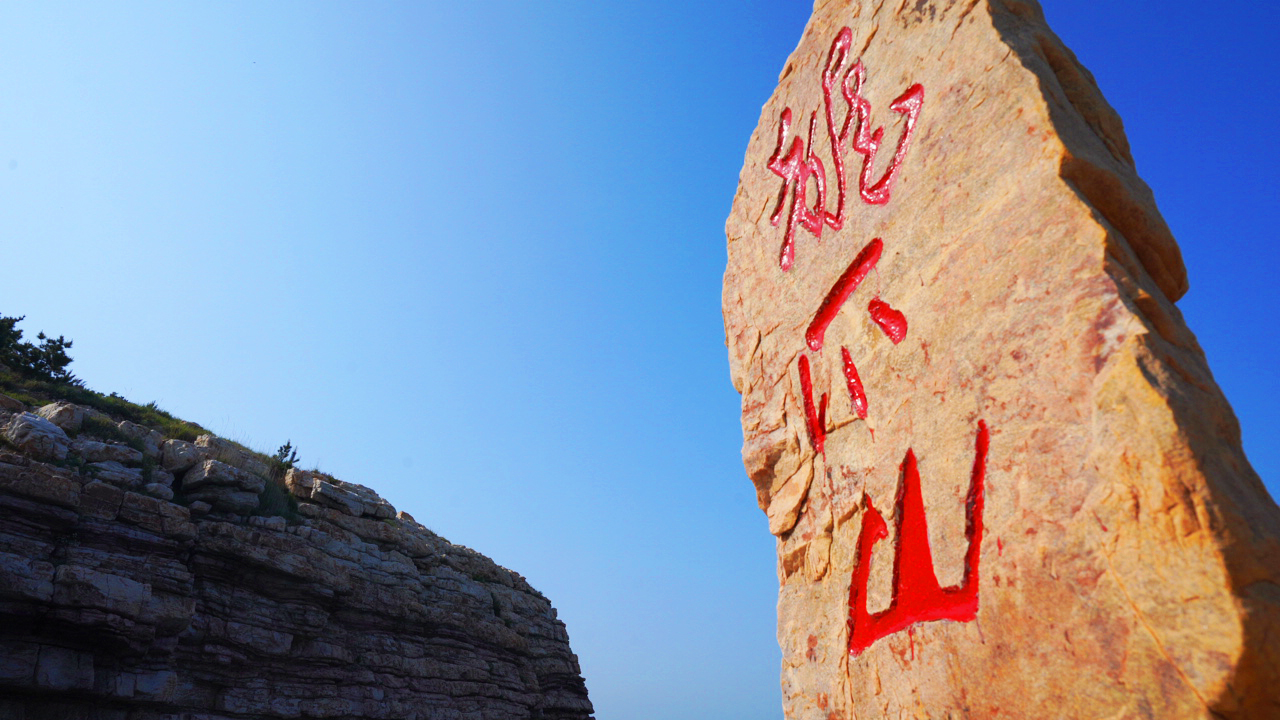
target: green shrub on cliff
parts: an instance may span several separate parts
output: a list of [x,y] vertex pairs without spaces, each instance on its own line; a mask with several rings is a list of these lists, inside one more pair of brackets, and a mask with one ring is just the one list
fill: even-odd
[[81,381],[73,376],[66,368],[73,361],[66,351],[72,347],[72,342],[61,336],[55,339],[48,337],[42,331],[37,334],[38,345],[22,340],[23,332],[16,327],[26,316],[10,317],[0,316],[0,363],[22,374],[40,379],[77,385],[82,385]]
[[269,470],[264,490],[260,496],[257,514],[267,516],[278,516],[283,517],[292,524],[300,520],[297,500],[288,489],[284,481],[285,474],[298,460],[296,450],[288,440],[268,461]]
[[[167,437],[191,441],[206,431],[200,425],[179,420],[153,403],[137,405],[114,393],[107,395],[90,390],[67,369],[73,359],[65,352],[72,347],[72,342],[61,336],[55,339],[47,337],[43,332],[37,334],[38,344],[22,341],[23,332],[16,327],[26,316],[10,317],[0,316],[0,391],[33,407],[60,400],[91,407],[104,413],[155,429]],[[105,428],[99,428],[103,432],[111,432]]]

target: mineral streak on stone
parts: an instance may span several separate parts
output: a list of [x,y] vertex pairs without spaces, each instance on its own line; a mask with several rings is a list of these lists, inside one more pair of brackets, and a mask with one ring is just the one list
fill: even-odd
[[[1121,122],[1085,70],[1046,25],[1039,5],[1023,0],[819,1],[748,146],[731,217],[723,302],[733,381],[742,396],[743,462],[777,541],[784,711],[789,718],[1280,718],[1280,512],[1242,453],[1238,423],[1175,304],[1188,288],[1180,251],[1135,168]],[[859,255],[879,237],[875,268],[842,286]],[[950,593],[964,603],[908,617],[907,610]],[[818,400],[849,392],[852,403]]]
[[[252,473],[261,461],[212,436],[190,443],[170,439],[159,452],[167,471],[150,469],[151,484],[139,488],[144,471],[109,460],[115,471],[54,461],[84,450],[129,449],[80,436],[70,450],[54,420],[69,416],[64,407],[37,414],[0,409],[9,449],[0,446],[0,718],[18,720],[270,720],[278,718],[329,718],[344,720],[587,720],[593,710],[565,629],[548,600],[516,573],[435,535],[368,489],[316,472],[289,471],[287,484],[300,500],[298,520],[241,514],[256,509],[267,480]],[[142,453],[118,455],[125,464],[142,463]],[[166,481],[187,495],[180,505]]]

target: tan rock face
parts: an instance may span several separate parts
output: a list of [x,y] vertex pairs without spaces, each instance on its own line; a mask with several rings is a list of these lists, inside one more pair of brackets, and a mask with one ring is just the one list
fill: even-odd
[[1238,426],[1175,302],[1188,288],[1180,252],[1131,159],[1120,120],[1032,2],[994,0],[881,3],[820,1],[750,142],[727,232],[729,257],[723,301],[733,380],[743,397],[744,462],[778,545],[784,710],[789,718],[921,717],[1084,718],[1280,717],[1280,556],[1280,513],[1241,451]]

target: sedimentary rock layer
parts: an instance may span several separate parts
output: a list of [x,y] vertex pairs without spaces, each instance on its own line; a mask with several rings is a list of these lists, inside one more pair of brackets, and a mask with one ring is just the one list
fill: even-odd
[[[73,412],[51,408],[38,414],[0,412],[9,449],[0,451],[0,718],[109,720],[318,718],[418,720],[528,718],[583,720],[592,707],[563,624],[549,602],[519,575],[466,548],[445,541],[361,486],[344,483],[322,474],[288,471],[287,482],[301,500],[296,518],[236,514],[259,510],[259,496],[272,480],[254,472],[267,467],[229,443],[208,436],[194,443],[152,437],[136,451],[122,444],[69,436],[53,421],[74,429]],[[116,468],[96,468],[84,455],[114,456]]]
[[1122,125],[1086,71],[1048,28],[1035,2],[997,0],[819,1],[750,142],[731,216],[723,302],[733,381],[742,396],[743,460],[778,546],[779,618],[784,706],[788,718],[1280,718],[1280,513],[1243,454],[1237,422],[1175,304],[1189,286],[1178,248],[1134,166]]

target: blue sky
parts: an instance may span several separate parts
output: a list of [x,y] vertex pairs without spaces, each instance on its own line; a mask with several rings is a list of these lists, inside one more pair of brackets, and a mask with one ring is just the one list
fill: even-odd
[[[601,719],[774,719],[779,713],[774,544],[739,459],[738,397],[730,385],[718,299],[725,258],[723,230],[749,135],[808,16],[808,4],[776,1],[685,2],[434,3],[0,4],[0,313],[28,315],[23,327],[73,338],[74,371],[95,389],[150,402],[265,451],[292,439],[305,463],[367,485],[449,539],[475,548],[525,575],[561,610]],[[1246,19],[1187,2],[1054,2],[1045,11],[1125,120],[1135,158],[1183,248],[1193,288],[1180,305],[1242,422],[1247,452],[1274,493],[1280,465],[1276,372],[1276,187],[1274,5],[1252,6]]]

